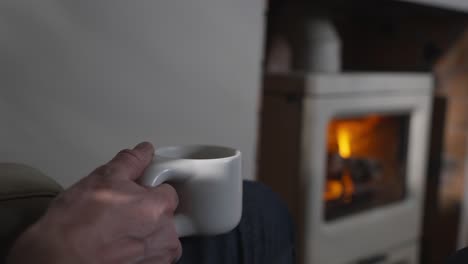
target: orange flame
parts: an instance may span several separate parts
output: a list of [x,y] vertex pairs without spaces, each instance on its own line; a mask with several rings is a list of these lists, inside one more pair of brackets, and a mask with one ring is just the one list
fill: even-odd
[[337,132],[337,139],[339,154],[342,158],[347,158],[351,157],[351,136],[349,130],[344,127],[340,127]]
[[325,197],[324,197],[326,201],[336,200],[340,198],[342,196],[343,192],[343,185],[341,181],[339,180],[327,180],[325,193],[324,194]]
[[327,201],[342,199],[347,203],[352,201],[352,196],[355,191],[355,187],[352,178],[348,172],[349,171],[345,171],[341,179],[337,180],[327,180],[326,187],[324,195],[324,199]]
[[[355,187],[351,176],[348,170],[344,170],[341,179],[335,180],[327,179],[326,185],[326,189],[324,195],[324,199],[327,201],[342,199],[346,202],[352,202],[352,196],[355,191]],[[339,126],[337,130],[336,139],[337,137],[338,151],[340,156],[344,159],[350,158],[352,153],[351,152],[351,135],[350,130],[343,126]]]

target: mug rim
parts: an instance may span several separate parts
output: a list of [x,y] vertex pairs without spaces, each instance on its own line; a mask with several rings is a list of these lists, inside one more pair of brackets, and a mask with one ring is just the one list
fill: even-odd
[[[154,155],[161,158],[170,159],[186,160],[199,161],[204,161],[217,160],[230,159],[241,156],[241,152],[237,149],[225,146],[215,145],[191,144],[189,145],[183,145],[163,146],[155,149]],[[211,152],[212,155],[204,157],[207,155],[206,151]],[[201,154],[200,151],[205,151]]]

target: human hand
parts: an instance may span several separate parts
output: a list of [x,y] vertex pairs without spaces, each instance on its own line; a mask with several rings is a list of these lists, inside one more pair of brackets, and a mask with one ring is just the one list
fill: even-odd
[[150,143],[141,143],[131,150],[124,150],[118,153],[111,161],[95,170],[89,175],[58,196],[53,202],[43,217],[20,236],[11,251],[8,263],[12,264],[35,263],[60,264],[93,263],[99,264],[110,263],[114,264],[135,263],[139,264],[152,263],[164,264],[175,262],[181,255],[182,251],[173,220],[173,214],[178,204],[178,198],[174,189],[169,185],[163,184],[155,188],[149,188],[138,185],[135,181],[150,163],[153,157],[154,149]]

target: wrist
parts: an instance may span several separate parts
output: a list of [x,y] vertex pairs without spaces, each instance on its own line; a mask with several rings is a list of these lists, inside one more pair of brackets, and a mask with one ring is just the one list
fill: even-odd
[[31,263],[44,264],[67,263],[63,257],[64,252],[61,243],[56,241],[56,237],[48,232],[43,232],[38,224],[36,223],[26,230],[15,242],[11,249],[7,258],[7,264],[22,264]]

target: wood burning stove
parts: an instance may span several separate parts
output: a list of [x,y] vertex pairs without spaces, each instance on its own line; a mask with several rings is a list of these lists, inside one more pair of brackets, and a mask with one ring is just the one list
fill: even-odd
[[260,180],[268,184],[286,200],[298,226],[299,263],[335,264],[356,263],[417,263],[424,195],[426,153],[432,90],[432,79],[429,74],[363,73],[344,73],[346,74],[274,75],[265,77],[263,103],[261,114],[258,173]]

